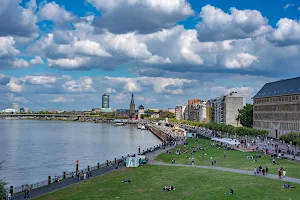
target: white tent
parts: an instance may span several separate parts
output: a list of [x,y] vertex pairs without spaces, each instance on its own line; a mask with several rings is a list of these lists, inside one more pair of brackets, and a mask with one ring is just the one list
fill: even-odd
[[211,140],[215,141],[220,142],[231,145],[239,145],[240,143],[238,140],[229,138],[212,138]]

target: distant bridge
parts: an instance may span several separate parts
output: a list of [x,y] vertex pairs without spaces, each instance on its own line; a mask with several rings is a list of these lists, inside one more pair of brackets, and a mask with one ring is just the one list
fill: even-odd
[[116,118],[104,118],[99,116],[93,115],[86,115],[66,114],[37,114],[30,114],[16,113],[10,114],[12,113],[1,113],[0,116],[0,118],[11,117],[18,117],[22,118],[31,117],[57,117],[74,118],[78,118],[76,119],[83,118],[89,118],[98,119],[113,120]]

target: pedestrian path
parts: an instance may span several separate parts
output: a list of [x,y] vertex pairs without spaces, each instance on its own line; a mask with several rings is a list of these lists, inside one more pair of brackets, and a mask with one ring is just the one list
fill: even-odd
[[[189,167],[205,169],[216,170],[229,172],[243,174],[249,175],[253,175],[254,176],[253,172],[245,170],[241,170],[232,168],[216,167],[210,166],[201,166],[197,165],[191,166],[193,165],[179,164],[172,164],[160,162],[155,161],[154,158],[167,150],[171,149],[172,148],[167,148],[169,149],[161,150],[158,152],[153,152],[153,153],[149,155],[148,160],[149,158],[148,163],[152,165],[166,166],[179,167]],[[263,176],[263,177],[271,179],[275,179],[284,181],[292,183],[300,184],[300,179],[288,177],[285,178],[287,179],[278,179],[278,175],[270,174],[267,176]]]
[[[65,180],[64,180],[59,183],[54,183],[47,186],[36,189],[30,191],[30,199],[36,198],[61,189],[65,188],[72,185],[77,184],[84,181],[85,180],[67,179]],[[97,170],[93,171],[93,177],[100,176],[111,172],[117,169],[116,168],[115,166],[109,166],[107,167],[101,168]],[[24,200],[24,193],[20,193],[13,195],[12,198],[14,200]]]

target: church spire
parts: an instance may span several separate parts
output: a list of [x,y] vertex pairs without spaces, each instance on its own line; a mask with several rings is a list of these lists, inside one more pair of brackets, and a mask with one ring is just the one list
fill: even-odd
[[131,103],[131,105],[134,105],[134,97],[132,92]]

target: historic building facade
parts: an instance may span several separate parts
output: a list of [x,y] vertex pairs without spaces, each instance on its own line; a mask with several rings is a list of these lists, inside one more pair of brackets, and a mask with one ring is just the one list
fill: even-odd
[[254,122],[253,127],[257,129],[269,130],[269,136],[275,138],[279,139],[281,135],[290,132],[300,132],[300,77],[296,78],[278,81],[265,84],[257,94],[253,98],[253,120]]
[[198,99],[193,99],[195,100],[189,100],[188,103],[188,107],[187,105],[188,111],[188,120],[192,121],[201,122],[206,122],[206,102]]

